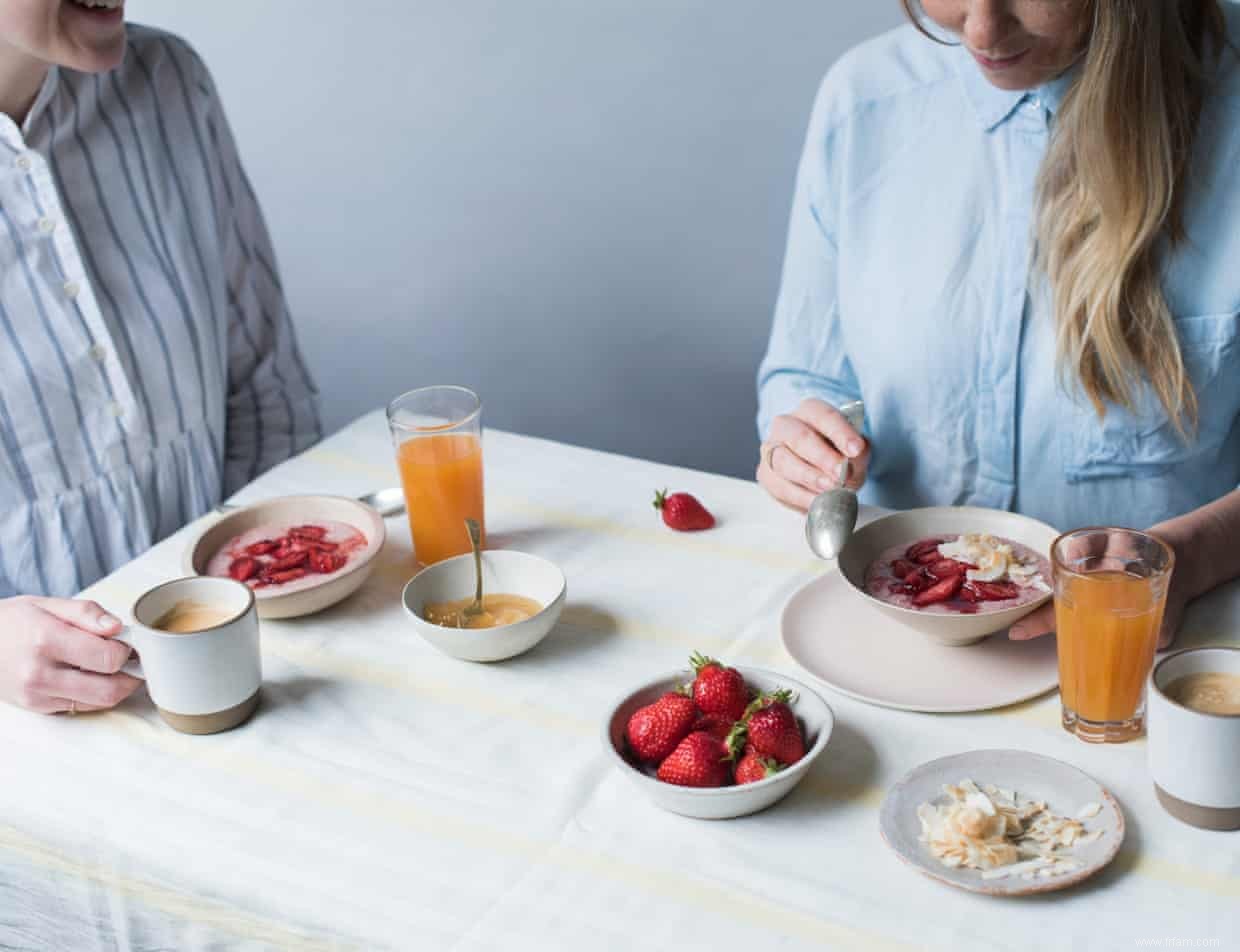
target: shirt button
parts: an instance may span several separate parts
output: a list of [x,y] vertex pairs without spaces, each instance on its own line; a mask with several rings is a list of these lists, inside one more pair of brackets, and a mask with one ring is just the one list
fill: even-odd
[[20,169],[24,171],[30,170],[33,164],[29,155],[23,153],[18,155],[15,159],[15,165]]
[[50,234],[56,229],[56,223],[54,219],[48,216],[42,216],[38,222],[38,229],[44,234]]
[[[107,359],[108,353],[107,349],[102,344],[96,344],[91,347],[89,352],[91,357],[95,360],[101,363]],[[113,404],[114,411],[120,405]]]
[[112,416],[119,418],[124,415],[124,409],[119,402],[113,402],[109,404],[108,409]]
[[73,280],[69,280],[64,283],[63,288],[65,295],[71,299],[75,298],[79,295],[81,288],[79,283]]

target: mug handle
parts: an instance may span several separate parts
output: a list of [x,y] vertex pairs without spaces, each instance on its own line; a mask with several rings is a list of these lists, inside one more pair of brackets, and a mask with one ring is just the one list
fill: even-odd
[[[111,636],[112,640],[120,642],[129,646],[132,652],[136,647],[130,626],[125,626],[115,635]],[[139,661],[131,658],[121,669],[122,672],[139,679],[146,680]]]

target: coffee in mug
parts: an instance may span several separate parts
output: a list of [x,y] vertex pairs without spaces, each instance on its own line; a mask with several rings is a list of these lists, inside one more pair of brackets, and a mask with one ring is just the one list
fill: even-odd
[[153,627],[169,633],[178,634],[189,634],[220,626],[232,620],[234,616],[206,603],[187,599],[177,603],[153,623]]
[[1153,669],[1149,689],[1148,742],[1149,764],[1158,800],[1170,814],[1192,825],[1213,830],[1240,830],[1240,647],[1219,646],[1185,650],[1162,659]]
[[124,670],[146,680],[148,691],[162,719],[176,730],[192,734],[209,734],[228,730],[245,722],[257,709],[262,678],[258,618],[252,589],[231,579],[196,576],[165,583],[140,596],[133,608],[133,624],[114,637],[137,650],[141,662],[128,664]]
[[1202,713],[1232,716],[1240,716],[1240,675],[1217,671],[1199,671],[1174,679],[1165,690],[1167,697],[1183,706]]

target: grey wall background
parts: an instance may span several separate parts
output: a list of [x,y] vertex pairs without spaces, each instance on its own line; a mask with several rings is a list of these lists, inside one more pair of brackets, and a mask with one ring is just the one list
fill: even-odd
[[191,40],[212,69],[271,228],[304,350],[324,394],[326,420],[333,429],[412,387],[442,382],[469,385],[483,396],[487,425],[751,478],[756,458],[754,374],[769,330],[795,168],[814,91],[827,68],[848,46],[901,21],[897,0],[383,0],[186,3],[182,0],[129,0],[128,19],[169,28]]

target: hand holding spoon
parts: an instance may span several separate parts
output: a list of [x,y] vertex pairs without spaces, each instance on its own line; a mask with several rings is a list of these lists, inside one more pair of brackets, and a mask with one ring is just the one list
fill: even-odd
[[[824,560],[837,559],[851,537],[855,528],[859,507],[857,495],[845,486],[852,466],[846,456],[841,462],[838,477],[840,485],[817,496],[813,501],[807,513],[805,532],[807,541],[812,551]],[[860,430],[864,417],[864,406],[862,401],[853,401],[839,407],[839,411],[854,429]]]

